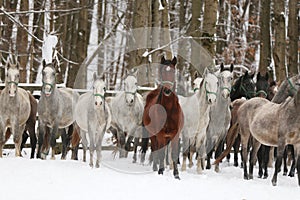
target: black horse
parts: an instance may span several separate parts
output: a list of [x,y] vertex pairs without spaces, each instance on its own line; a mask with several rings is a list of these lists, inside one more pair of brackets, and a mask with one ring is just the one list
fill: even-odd
[[[246,73],[238,78],[234,83],[230,94],[231,101],[233,102],[237,99],[239,99],[243,97],[247,99],[248,99],[252,98],[256,96],[256,86],[253,80],[254,74],[249,74],[247,70]],[[234,166],[238,167],[238,155],[240,143],[240,136],[238,135],[233,146],[234,152]],[[237,115],[236,111],[238,110],[239,104],[234,104],[236,105],[235,107],[231,107],[231,125],[233,125],[236,121],[237,118],[236,114]],[[230,154],[227,155],[227,160],[231,159],[230,158]]]

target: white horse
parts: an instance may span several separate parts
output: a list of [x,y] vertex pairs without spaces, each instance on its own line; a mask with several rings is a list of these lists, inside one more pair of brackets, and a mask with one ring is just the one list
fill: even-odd
[[[213,151],[215,151],[215,156],[216,158],[222,153],[224,141],[228,130],[230,125],[231,117],[231,112],[229,107],[231,102],[230,97],[229,99],[233,80],[233,65],[231,65],[229,70],[225,70],[224,65],[220,64],[220,69],[216,74],[219,80],[219,85],[217,95],[217,99],[216,104],[212,105],[210,109],[210,119],[209,124],[207,130],[207,141],[206,145],[207,159],[207,164],[206,169],[211,169],[210,159],[212,155]],[[219,166],[217,163],[215,166],[215,171],[218,172],[219,170]]]
[[[112,126],[118,129],[118,134],[119,134],[118,138],[122,137],[125,138],[124,132],[126,132],[128,137],[125,145],[125,150],[128,151],[130,148],[130,144],[133,138],[135,138],[134,147],[134,151],[133,162],[136,162],[136,155],[138,138],[141,138],[142,130],[142,119],[144,107],[144,103],[143,98],[137,91],[138,87],[137,82],[137,71],[133,73],[129,73],[125,79],[124,82],[125,87],[125,91],[120,92],[113,98],[111,102],[112,116]],[[120,146],[124,148],[124,141],[122,146]],[[124,149],[121,149],[122,152]]]
[[[86,162],[86,152],[88,145],[89,147],[90,157],[90,161],[89,165],[92,167],[94,166],[93,162],[93,158],[94,152],[96,149],[97,157],[95,167],[98,168],[100,167],[102,141],[105,131],[110,127],[111,119],[111,112],[108,104],[105,99],[105,94],[106,90],[105,87],[105,83],[100,76],[98,76],[94,72],[93,79],[93,91],[87,92],[81,95],[75,107],[75,118],[76,122],[80,129],[80,135],[82,140],[83,152],[83,161]],[[88,143],[87,134],[89,139],[89,145]]]
[[0,157],[2,157],[2,149],[4,144],[8,138],[6,138],[6,132],[9,127],[13,135],[13,139],[15,144],[15,156],[21,156],[21,152],[20,150],[22,139],[22,135],[24,131],[26,123],[30,115],[31,109],[29,94],[23,89],[18,87],[19,79],[19,67],[17,61],[17,59],[15,64],[8,62],[8,68],[6,77],[5,82],[5,87],[0,95],[0,103],[1,101],[0,108]]
[[[209,111],[210,106],[214,104],[217,98],[218,80],[217,76],[207,70],[205,70],[204,76],[199,89],[192,96],[186,97],[179,96],[179,102],[182,108],[184,114],[185,120],[184,126],[182,131],[183,149],[183,156],[182,171],[186,170],[186,159],[188,155],[192,156],[192,153],[188,152],[194,147],[198,154],[197,168],[197,172],[201,173],[204,168],[205,162],[206,153],[205,149],[206,137],[206,130],[208,125],[209,119]],[[193,165],[190,161],[190,167]]]

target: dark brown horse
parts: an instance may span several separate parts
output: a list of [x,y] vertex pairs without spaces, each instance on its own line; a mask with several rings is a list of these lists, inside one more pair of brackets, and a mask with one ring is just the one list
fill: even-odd
[[[146,100],[146,104],[144,109],[143,118],[143,124],[148,133],[148,137],[151,141],[151,147],[153,158],[153,170],[158,172],[158,174],[163,174],[164,168],[165,150],[167,145],[171,142],[172,150],[172,159],[174,168],[173,173],[176,179],[179,179],[179,174],[177,165],[178,163],[179,150],[178,146],[179,140],[179,135],[183,127],[184,119],[183,113],[178,101],[178,98],[174,91],[175,81],[175,66],[177,62],[176,56],[171,60],[166,60],[162,57],[160,66],[159,71],[161,78],[161,83],[159,87],[148,94]],[[159,164],[159,170],[157,167]]]

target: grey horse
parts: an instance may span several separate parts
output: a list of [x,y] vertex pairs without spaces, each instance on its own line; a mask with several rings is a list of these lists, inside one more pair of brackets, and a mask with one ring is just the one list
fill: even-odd
[[13,136],[13,140],[15,144],[15,156],[21,156],[20,150],[22,139],[22,135],[24,131],[26,123],[29,118],[31,109],[30,101],[28,92],[23,89],[18,87],[19,79],[20,75],[19,74],[19,67],[17,61],[13,64],[9,59],[7,73],[5,83],[5,87],[2,91],[0,95],[0,103],[1,101],[0,108],[0,157],[2,157],[2,149],[5,142],[5,138],[4,135],[9,127]]
[[[144,107],[144,103],[143,98],[137,91],[138,87],[137,82],[137,70],[133,73],[129,72],[124,81],[125,90],[119,93],[111,100],[112,120],[112,125],[119,130],[117,134],[123,134],[117,138],[125,138],[125,135],[122,135],[126,132],[128,137],[125,146],[125,150],[128,151],[131,142],[133,138],[135,138],[134,147],[134,151],[133,162],[136,162],[137,156],[136,154],[138,138],[142,137],[141,136],[142,130],[141,131],[142,125],[142,119]],[[121,153],[123,150],[121,148]]]
[[[92,168],[94,165],[93,158],[95,149],[96,150],[97,156],[95,167],[98,168],[100,167],[102,141],[105,131],[110,127],[111,119],[111,112],[108,104],[105,99],[105,84],[101,77],[96,75],[94,72],[93,79],[93,91],[87,92],[81,95],[75,107],[75,117],[76,123],[79,127],[80,131],[79,132],[82,140],[83,150],[83,161],[86,162],[86,151],[89,146],[90,157],[90,162],[89,164]],[[89,144],[88,143],[87,134],[89,139]]]
[[[59,129],[61,130],[70,126],[74,123],[74,112],[75,105],[79,97],[79,93],[75,92],[70,88],[57,88],[56,83],[56,73],[57,63],[55,58],[51,63],[46,64],[45,60],[43,60],[43,65],[42,78],[43,84],[42,88],[41,95],[38,105],[38,115],[39,117],[38,122],[39,122],[38,149],[37,157],[40,158],[45,159],[48,153],[50,144],[52,148],[52,154],[51,158],[54,159],[55,155],[54,147],[56,143],[56,136],[58,133]],[[62,159],[66,159],[67,148],[68,142],[66,136],[62,136],[63,148]],[[47,139],[44,141],[45,135]]]
[[[219,85],[217,95],[217,99],[216,103],[211,106],[209,114],[210,115],[210,119],[207,130],[206,134],[207,140],[206,144],[207,160],[207,164],[206,169],[211,169],[210,159],[214,150],[216,159],[222,152],[225,138],[228,130],[230,126],[231,116],[230,107],[229,109],[230,103],[230,95],[233,79],[233,65],[231,65],[229,70],[225,70],[224,66],[222,63],[220,66],[220,71],[217,72],[217,76],[219,80]],[[215,167],[215,171],[219,173],[219,166],[218,163]]]

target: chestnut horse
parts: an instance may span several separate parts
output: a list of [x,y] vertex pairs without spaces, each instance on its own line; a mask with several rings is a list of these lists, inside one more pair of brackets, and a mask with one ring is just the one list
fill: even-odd
[[[177,165],[178,163],[179,149],[178,145],[179,141],[179,136],[184,124],[184,118],[183,113],[178,101],[178,98],[174,90],[175,86],[175,66],[177,62],[176,56],[171,60],[167,60],[162,56],[161,61],[159,69],[159,73],[161,77],[161,83],[158,88],[152,91],[147,95],[146,99],[146,103],[144,108],[143,119],[143,124],[148,134],[148,139],[150,136],[151,143],[151,147],[153,158],[153,170],[158,172],[158,174],[163,174],[164,169],[165,149],[168,144],[171,143],[172,151],[173,170],[173,174],[176,179],[180,179]],[[159,170],[157,167],[159,164]]]

